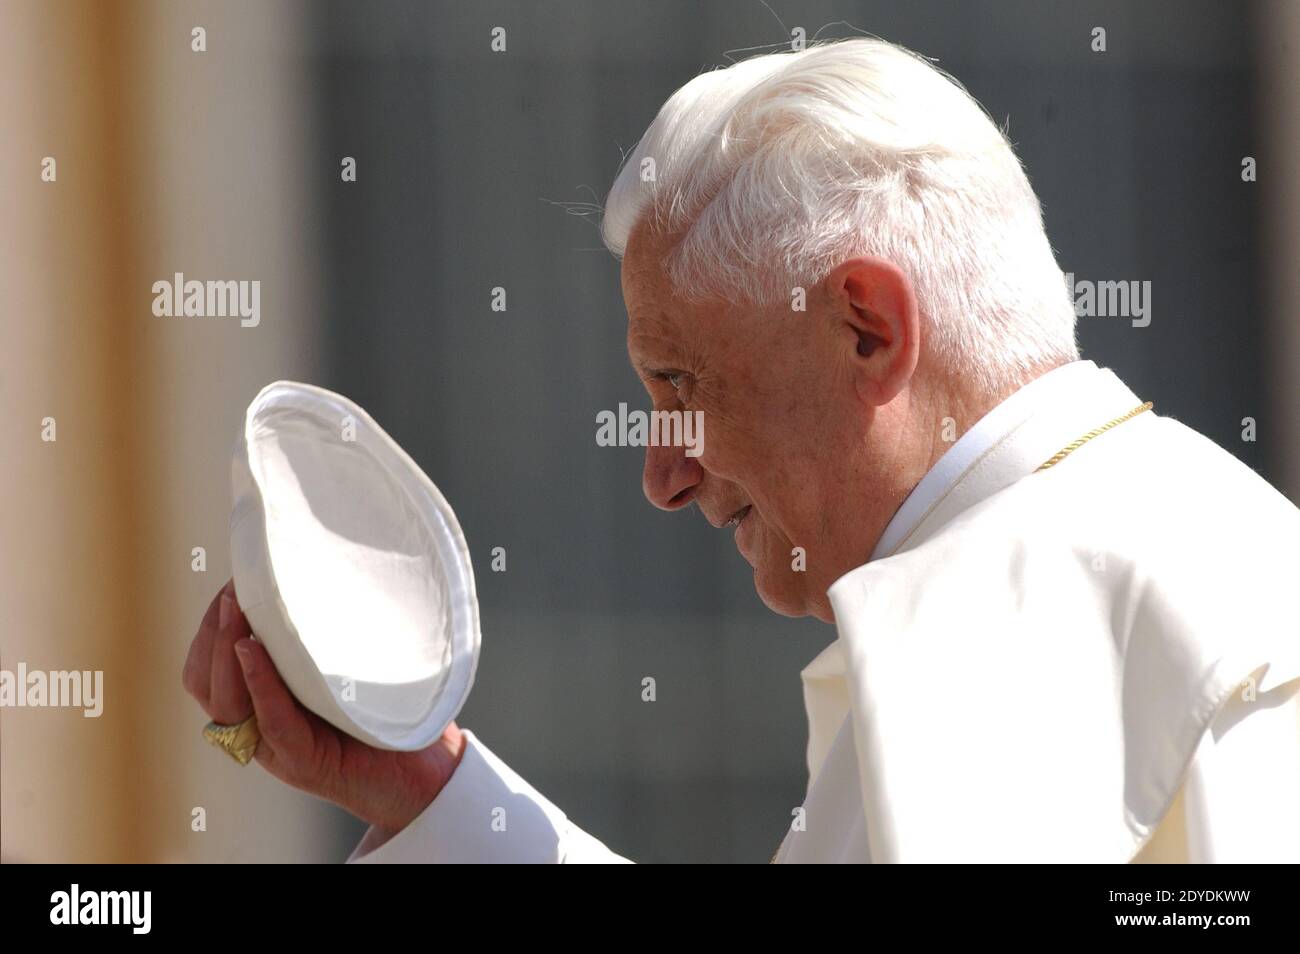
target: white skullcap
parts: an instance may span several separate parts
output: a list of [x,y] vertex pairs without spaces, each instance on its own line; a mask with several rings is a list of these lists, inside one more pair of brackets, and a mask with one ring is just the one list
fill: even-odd
[[248,408],[232,464],[231,559],[237,597],[255,635],[264,644],[286,684],[301,704],[343,731],[377,748],[418,751],[434,742],[460,710],[473,684],[480,644],[479,614],[469,550],[452,508],[425,473],[363,409],[342,396],[314,386],[282,381],[264,387]]

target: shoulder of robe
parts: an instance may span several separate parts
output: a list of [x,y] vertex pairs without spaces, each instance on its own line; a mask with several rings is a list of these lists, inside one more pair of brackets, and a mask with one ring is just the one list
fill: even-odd
[[1295,635],[1293,590],[1300,575],[1300,515],[1289,501],[1225,451],[1170,418],[1138,418],[1091,442],[1048,471],[1032,474],[976,505],[904,552],[863,565],[829,588],[845,657],[857,758],[874,855],[882,859],[1129,860],[1167,812],[1201,737],[1229,696],[1251,678],[1261,692],[1300,676],[1300,642]]
[[[1166,648],[1195,646],[1197,658],[1271,656],[1271,647],[1296,645],[1294,588],[1300,577],[1300,509],[1222,447],[1173,419],[1153,416],[1133,421],[1089,443],[1052,469],[1030,475],[969,509],[910,550],[862,566],[835,583],[842,601],[875,606],[877,621],[904,631],[952,623],[952,608],[959,606],[967,626],[1041,625],[1049,617],[1065,623],[1085,605],[1093,617],[1100,603],[1109,624],[1105,633],[1123,654],[1134,634],[1157,633]],[[852,591],[875,595],[877,599],[851,599]]]

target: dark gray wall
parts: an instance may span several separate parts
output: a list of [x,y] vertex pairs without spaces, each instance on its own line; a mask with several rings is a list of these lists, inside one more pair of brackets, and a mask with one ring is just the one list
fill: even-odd
[[[320,5],[307,75],[317,93],[322,154],[358,158],[360,182],[342,185],[334,157],[320,176],[330,373],[324,384],[357,398],[409,450],[453,501],[473,550],[483,611],[484,645],[478,683],[461,720],[585,828],[637,861],[767,860],[803,795],[805,727],[798,670],[835,636],[831,628],[766,612],[732,543],[694,514],[666,517],[640,496],[640,451],[595,446],[596,410],[644,402],[624,353],[624,319],[616,263],[601,249],[593,222],[554,203],[602,200],[620,161],[670,92],[733,50],[781,43],[795,24],[809,32],[841,20],[939,59],[1009,129],[1046,208],[1048,230],[1063,266],[1082,278],[1151,280],[1154,285],[1152,326],[1135,330],[1119,319],[1082,319],[1085,354],[1114,369],[1162,412],[1179,416],[1270,476],[1269,441],[1239,442],[1242,416],[1264,417],[1255,227],[1260,190],[1240,183],[1238,162],[1255,147],[1247,4],[1187,3],[931,3],[659,2],[521,2],[330,4]],[[1093,26],[1108,29],[1108,53],[1089,51]],[[508,30],[508,53],[490,52],[489,30]],[[507,573],[489,572],[494,546],[508,549]],[[508,312],[490,311],[490,289],[508,289]],[[657,678],[658,702],[640,701],[640,679]]]

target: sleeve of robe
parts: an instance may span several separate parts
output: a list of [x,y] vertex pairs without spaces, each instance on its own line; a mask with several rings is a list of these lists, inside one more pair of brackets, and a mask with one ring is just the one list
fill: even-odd
[[1300,725],[1300,680],[1294,680],[1251,698],[1239,691],[1227,702],[1201,740],[1178,797],[1135,862],[1144,863],[1294,863],[1300,859]]
[[385,842],[376,827],[371,827],[348,859],[348,863],[631,863],[570,822],[560,810],[513,771],[468,729],[462,729],[467,741],[462,759],[446,786],[419,816]]

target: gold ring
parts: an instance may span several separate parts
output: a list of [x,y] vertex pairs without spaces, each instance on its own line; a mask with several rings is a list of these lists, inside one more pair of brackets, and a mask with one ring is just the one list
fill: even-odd
[[239,723],[228,725],[224,725],[214,722],[209,722],[203,731],[203,736],[216,747],[220,748],[242,765],[247,765],[252,759],[260,739],[260,735],[255,714]]

